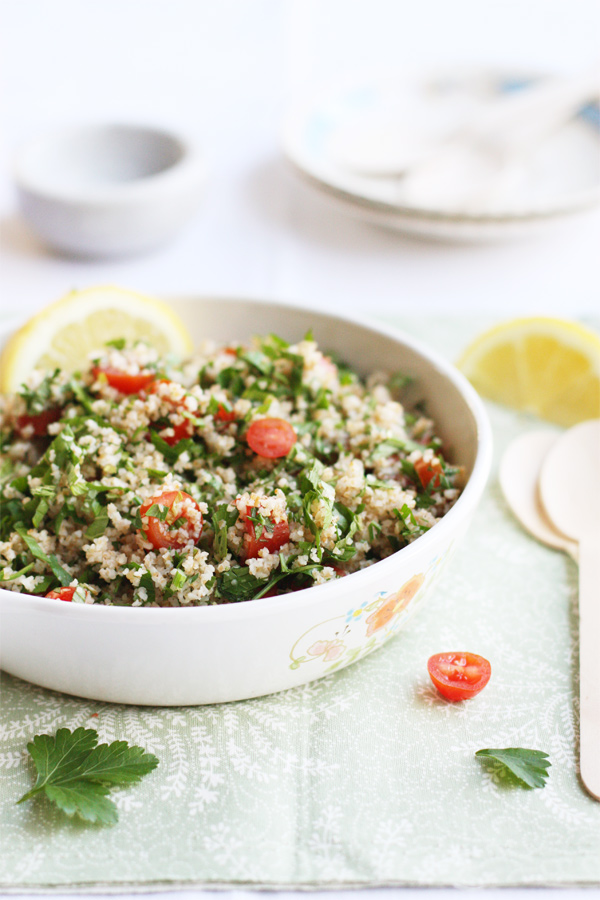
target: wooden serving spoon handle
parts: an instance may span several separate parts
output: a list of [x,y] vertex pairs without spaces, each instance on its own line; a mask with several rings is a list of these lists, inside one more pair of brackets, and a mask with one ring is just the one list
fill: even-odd
[[579,543],[579,636],[580,658],[580,774],[586,790],[594,797],[600,801],[600,533],[596,532],[582,537]]

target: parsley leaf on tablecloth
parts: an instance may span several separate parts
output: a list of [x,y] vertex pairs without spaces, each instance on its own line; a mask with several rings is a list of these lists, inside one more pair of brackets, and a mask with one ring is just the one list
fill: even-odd
[[16,802],[20,803],[42,793],[69,816],[77,815],[87,821],[113,825],[118,819],[116,805],[106,796],[112,786],[135,783],[158,765],[158,759],[137,746],[129,746],[126,741],[115,741],[110,744],[99,744],[96,730],[81,727],[72,732],[65,728],[59,729],[55,735],[42,734],[36,736],[27,746],[37,771],[37,779],[33,788]]
[[529,788],[544,787],[548,774],[547,770],[551,765],[547,754],[541,751],[521,748],[507,748],[503,749],[483,749],[476,752],[475,756],[486,759],[492,759],[499,762]]

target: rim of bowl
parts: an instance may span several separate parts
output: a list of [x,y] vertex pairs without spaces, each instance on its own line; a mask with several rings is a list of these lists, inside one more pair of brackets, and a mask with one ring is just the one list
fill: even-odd
[[[202,182],[206,175],[206,164],[200,149],[193,140],[183,134],[169,129],[142,123],[103,122],[66,126],[45,132],[25,142],[18,150],[13,160],[13,179],[20,190],[47,200],[75,206],[83,204],[106,205],[125,202],[134,202],[153,193],[161,193],[192,182]],[[179,158],[166,167],[156,172],[126,181],[94,187],[84,187],[72,189],[65,189],[52,184],[52,180],[37,177],[29,172],[29,157],[39,149],[95,132],[105,132],[111,130],[142,132],[149,136],[157,136],[168,139],[180,153]]]
[[[346,576],[354,579],[354,586],[360,578],[365,586],[377,573],[396,565],[398,554],[402,553],[404,561],[419,553],[426,543],[430,544],[476,507],[487,484],[492,464],[493,442],[491,425],[482,400],[472,386],[457,368],[420,340],[394,326],[372,321],[366,317],[352,314],[343,315],[308,304],[280,302],[253,298],[212,295],[200,296],[188,294],[176,297],[183,301],[260,304],[278,308],[285,308],[335,320],[341,324],[350,323],[409,347],[427,360],[456,387],[473,417],[476,426],[477,446],[473,468],[467,482],[455,504],[434,527],[407,546],[364,569]],[[141,622],[141,614],[147,623],[150,617],[201,617],[213,620],[268,614],[275,608],[281,611],[312,603],[322,603],[326,591],[333,592],[343,590],[341,578],[334,581],[302,589],[282,595],[222,604],[188,607],[152,607],[106,606],[102,604],[61,604],[51,598],[14,592],[0,587],[0,599],[5,595],[18,596],[21,602],[26,599],[29,605],[50,611],[54,608],[57,614],[104,616],[111,615],[121,619],[136,618]],[[0,326],[0,338],[7,337],[22,322],[18,320]]]

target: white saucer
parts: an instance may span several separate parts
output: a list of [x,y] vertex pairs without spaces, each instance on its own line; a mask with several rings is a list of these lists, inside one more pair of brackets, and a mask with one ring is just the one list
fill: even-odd
[[444,135],[468,118],[476,107],[497,93],[518,89],[533,79],[531,74],[482,71],[453,71],[425,77],[394,73],[332,86],[298,103],[286,117],[283,129],[283,148],[289,160],[304,177],[364,219],[405,232],[447,239],[486,240],[516,235],[544,227],[563,216],[594,207],[600,202],[600,110],[596,104],[588,107],[531,153],[517,189],[492,208],[436,208],[434,204],[408,204],[402,200],[401,177],[375,176],[359,171],[364,158],[383,171],[395,154],[402,153],[408,161],[420,152],[422,141],[414,135]]

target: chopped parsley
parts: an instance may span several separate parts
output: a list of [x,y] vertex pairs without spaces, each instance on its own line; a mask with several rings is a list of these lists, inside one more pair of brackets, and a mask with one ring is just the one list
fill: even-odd
[[[212,351],[180,368],[141,345],[131,346],[120,336],[94,354],[94,366],[118,367],[120,356],[127,376],[139,373],[174,387],[154,392],[149,381],[136,393],[123,393],[90,370],[67,375],[56,369],[40,378],[35,389],[23,387],[0,424],[7,455],[0,465],[0,541],[7,550],[0,554],[0,583],[12,590],[41,594],[77,583],[74,602],[173,606],[239,602],[301,589],[364,567],[420,538],[448,509],[458,494],[460,471],[444,458],[442,442],[422,410],[404,411],[395,401],[412,379],[404,372],[365,380],[334,353],[322,354],[309,332],[295,343],[273,334]],[[292,426],[295,441],[271,456],[258,456],[247,441],[250,425],[270,417]],[[417,473],[421,456],[434,450],[440,472],[424,487]],[[29,442],[19,432],[19,419],[51,412],[40,418]],[[172,513],[173,492],[190,500]]]

